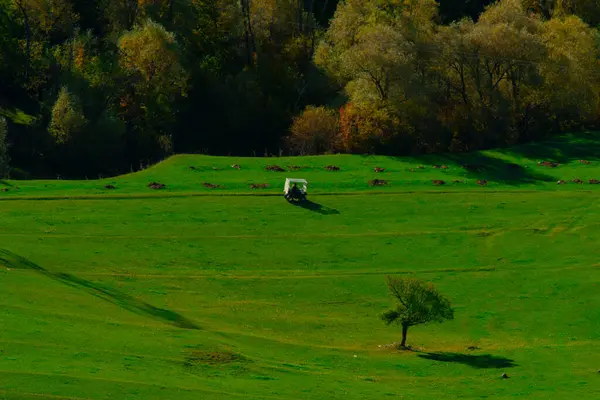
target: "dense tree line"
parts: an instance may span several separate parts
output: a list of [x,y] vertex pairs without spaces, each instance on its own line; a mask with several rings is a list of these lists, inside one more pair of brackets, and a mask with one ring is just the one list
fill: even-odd
[[600,10],[595,0],[505,0],[489,5],[493,1],[419,0],[0,0],[0,111],[8,122],[1,122],[0,133],[8,138],[0,147],[0,170],[8,158],[7,143],[13,165],[35,175],[97,176],[134,170],[174,152],[249,155],[334,152],[380,152],[398,154],[413,152],[459,151],[511,143],[596,123],[598,112],[598,33],[592,27],[599,23]]

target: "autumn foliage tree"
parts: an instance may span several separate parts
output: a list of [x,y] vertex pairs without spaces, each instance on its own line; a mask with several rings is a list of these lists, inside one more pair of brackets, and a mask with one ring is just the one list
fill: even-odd
[[432,284],[413,278],[399,278],[387,276],[386,281],[389,290],[396,303],[394,308],[382,314],[381,318],[387,325],[394,324],[400,325],[402,329],[402,340],[399,347],[406,347],[406,342],[408,329],[413,326],[435,322],[440,323],[454,318],[454,312],[448,299],[438,292],[438,290]]
[[407,1],[399,5],[392,1],[369,0],[361,1],[348,0],[340,5],[330,26],[317,50],[315,62],[342,86],[349,101],[341,121],[345,150],[352,152],[374,151],[400,154],[410,152],[465,151],[517,143],[569,129],[578,129],[592,122],[594,110],[598,110],[600,81],[597,64],[599,49],[598,33],[576,16],[557,13],[549,20],[529,11],[520,0],[502,0],[487,8],[475,22],[467,18],[443,27],[435,25],[436,3],[428,1]]
[[336,150],[338,139],[338,119],[336,113],[332,110],[321,107],[308,106],[301,115],[295,117],[292,123],[288,140],[289,147],[298,154],[303,155],[330,153]]
[[142,140],[142,145],[151,148],[156,145],[166,153],[171,152],[173,146],[170,126],[174,121],[176,110],[172,108],[176,101],[186,94],[187,84],[187,74],[180,61],[180,55],[178,45],[174,35],[166,30],[163,26],[148,19],[144,24],[125,34],[120,38],[118,44],[120,51],[120,64],[125,74],[125,78],[129,85],[129,89],[124,92],[121,99],[122,115],[136,130],[136,136]]
[[77,135],[81,134],[87,122],[85,117],[78,97],[68,91],[68,87],[62,87],[59,93],[56,101],[52,109],[52,116],[48,130],[53,136],[57,144],[63,144],[75,140]]

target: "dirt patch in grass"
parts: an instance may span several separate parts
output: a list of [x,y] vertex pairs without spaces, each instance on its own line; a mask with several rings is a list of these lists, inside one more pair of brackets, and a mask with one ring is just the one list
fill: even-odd
[[463,183],[463,181],[461,180],[453,180],[452,182],[456,184]]
[[388,181],[386,180],[379,179],[375,179],[370,181],[369,180],[369,185],[372,186],[384,186],[388,184]]
[[265,168],[266,171],[279,172],[285,172],[286,170],[280,166],[276,165],[267,165]]
[[436,169],[448,169],[450,168],[446,165],[434,165],[433,168]]
[[586,160],[580,160],[578,161],[582,164],[589,165],[592,163],[590,161]]
[[589,182],[589,184],[600,184],[600,180],[596,179],[590,179]]
[[227,352],[193,350],[186,354],[184,364],[187,367],[192,367],[200,365],[216,365],[227,364],[235,362],[245,361],[244,357],[238,354]]
[[1,192],[8,192],[9,190],[9,188],[4,188],[0,189]]
[[104,186],[104,189],[111,190],[117,189],[115,188],[117,187],[111,184],[108,184]]
[[212,189],[225,188],[224,186],[216,184],[212,184],[212,183],[205,182],[204,184],[203,182],[203,186],[207,188]]
[[232,166],[231,164],[231,168],[239,170],[241,169],[241,166],[237,164],[233,164]]
[[558,182],[557,180],[557,185],[562,185],[566,184],[566,181],[564,180],[559,180]]
[[147,187],[152,189],[157,190],[165,189],[166,187],[166,185],[162,183],[156,182],[152,182],[148,183]]
[[375,167],[374,170],[374,172],[378,173],[382,173],[385,172],[385,168],[379,167]]
[[543,166],[551,168],[555,168],[559,166],[560,164],[558,163],[546,161],[543,161],[538,163],[539,166]]
[[446,184],[447,183],[443,180],[432,180],[432,183],[437,186],[441,186]]
[[265,183],[261,183],[257,184],[250,184],[250,188],[253,189],[264,189],[268,188],[269,184]]
[[488,181],[486,180],[477,180],[477,184],[481,186],[486,186],[488,185]]
[[290,165],[292,166],[288,166],[288,171],[297,171],[305,168],[306,167],[295,165]]
[[573,179],[571,182],[574,183],[579,184],[583,184],[584,182],[584,181],[578,178]]
[[333,165],[324,166],[326,167],[324,168],[328,171],[339,171],[340,169],[340,167]]

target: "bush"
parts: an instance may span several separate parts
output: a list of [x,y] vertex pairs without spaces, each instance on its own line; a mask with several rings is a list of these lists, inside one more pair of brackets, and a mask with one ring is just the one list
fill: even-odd
[[49,132],[54,136],[56,143],[63,144],[69,142],[76,135],[81,133],[87,122],[84,115],[79,99],[74,95],[70,93],[66,87],[62,87],[52,110]]
[[301,155],[330,153],[337,149],[338,123],[338,119],[334,111],[321,106],[321,107],[308,106],[301,115],[294,118],[290,131],[290,135],[287,140],[288,147],[293,151]]
[[400,120],[386,108],[367,103],[358,105],[348,104],[340,110],[340,139],[342,147],[346,152],[357,153],[365,153],[384,152],[384,148],[392,142],[401,130],[400,124]]

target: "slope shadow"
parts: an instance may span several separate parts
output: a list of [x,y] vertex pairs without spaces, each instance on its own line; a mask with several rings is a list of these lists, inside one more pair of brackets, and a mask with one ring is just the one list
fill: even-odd
[[427,353],[423,354],[419,354],[419,357],[430,360],[436,361],[458,363],[464,364],[474,368],[484,369],[491,368],[509,368],[517,366],[512,359],[494,356],[489,354],[479,355],[469,355],[457,353]]
[[548,141],[528,143],[511,149],[511,153],[517,154],[522,156],[540,161],[547,161],[561,163],[565,163],[578,160],[600,160],[600,133],[596,132],[582,132],[575,135],[566,135],[560,136]]
[[84,291],[96,297],[134,313],[145,316],[185,329],[201,329],[194,322],[171,310],[159,308],[115,289],[102,286],[66,273],[56,273],[47,270],[27,259],[4,249],[0,249],[0,263],[15,269],[31,269],[52,279],[74,288]]
[[0,185],[8,186],[9,187],[13,187],[13,185],[5,180],[0,179]]
[[[465,154],[426,155],[419,157],[411,157],[415,163],[434,165],[448,165],[452,169],[460,168],[464,173],[467,178],[490,181],[507,184],[512,186],[529,185],[541,182],[555,182],[556,178],[543,173],[538,170],[512,163],[506,160],[478,152]],[[395,158],[406,163],[406,158]],[[444,179],[442,174],[439,179]]]
[[310,211],[318,213],[324,215],[336,215],[341,213],[337,210],[308,200],[303,201],[290,203],[292,204]]

